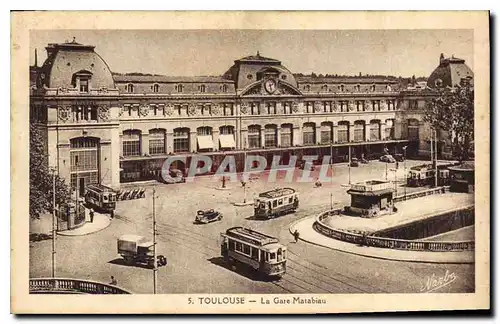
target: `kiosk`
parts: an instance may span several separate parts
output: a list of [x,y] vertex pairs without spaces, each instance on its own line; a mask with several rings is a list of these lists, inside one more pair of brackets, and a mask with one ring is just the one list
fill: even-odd
[[393,201],[393,195],[394,191],[393,186],[390,181],[374,180],[370,180],[368,181],[352,184],[347,193],[351,195],[351,206],[346,206],[345,211],[347,214],[361,216],[359,217],[370,218],[393,213],[396,211]]

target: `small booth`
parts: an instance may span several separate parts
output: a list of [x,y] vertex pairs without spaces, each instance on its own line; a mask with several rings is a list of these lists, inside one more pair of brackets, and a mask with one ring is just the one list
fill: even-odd
[[345,212],[352,215],[355,215],[366,218],[370,218],[393,213],[396,211],[393,201],[393,195],[394,191],[393,186],[390,181],[374,180],[370,180],[368,181],[352,184],[347,193],[351,195],[351,206],[345,206]]
[[470,193],[474,192],[475,179],[474,172],[474,162],[468,161],[458,165],[449,167],[450,183],[450,191],[457,192],[466,192]]

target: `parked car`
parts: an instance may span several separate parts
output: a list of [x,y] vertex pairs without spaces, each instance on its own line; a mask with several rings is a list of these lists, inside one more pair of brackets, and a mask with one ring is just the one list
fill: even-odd
[[380,161],[382,162],[391,163],[397,162],[396,161],[392,155],[390,155],[386,154],[388,155],[384,155],[380,157]]
[[405,159],[403,154],[396,154],[395,153],[394,158],[397,162],[403,162]]
[[165,183],[169,184],[182,183],[186,181],[184,176],[181,170],[175,169],[170,169],[168,175],[164,175],[162,172],[162,179]]
[[210,210],[198,210],[197,213],[195,220],[195,223],[201,224],[205,224],[213,222],[222,220],[223,216],[222,213],[216,211],[212,209],[208,209]]
[[358,167],[359,165],[359,160],[356,158],[352,158],[350,164],[351,167]]

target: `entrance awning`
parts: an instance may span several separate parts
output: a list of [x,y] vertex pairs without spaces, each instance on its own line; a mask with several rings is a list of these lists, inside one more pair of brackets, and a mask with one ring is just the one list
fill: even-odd
[[212,149],[214,148],[214,144],[211,135],[206,135],[202,136],[197,136],[198,148],[201,149]]
[[219,139],[221,148],[234,148],[236,147],[235,143],[234,136],[233,134],[223,134],[219,136]]

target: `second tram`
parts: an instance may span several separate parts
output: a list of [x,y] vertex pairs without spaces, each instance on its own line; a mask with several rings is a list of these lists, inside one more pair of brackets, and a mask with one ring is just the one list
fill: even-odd
[[90,184],[85,187],[85,202],[89,205],[95,209],[102,210],[106,212],[113,212],[116,207],[116,192],[112,188],[99,184]]
[[282,276],[286,271],[287,250],[286,246],[280,244],[277,238],[243,227],[234,227],[228,229],[225,233],[221,233],[222,240],[221,247],[221,254],[225,261],[236,265],[243,264],[252,268],[259,273],[268,276]]

